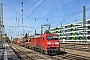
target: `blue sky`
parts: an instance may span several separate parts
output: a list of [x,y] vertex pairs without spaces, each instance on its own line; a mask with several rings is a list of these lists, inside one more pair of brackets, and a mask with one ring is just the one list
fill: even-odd
[[[22,15],[21,9],[22,11],[22,3],[21,5],[22,0],[0,0],[0,3],[3,3],[4,4],[3,9],[3,18],[5,27],[5,31],[8,35],[9,36],[14,35],[12,36],[17,37],[17,35],[22,35],[22,33],[24,28],[24,34],[28,32],[29,30],[30,34],[34,34],[34,31],[32,30],[36,29],[38,34],[39,32],[40,34],[41,24],[43,25],[45,24],[49,24],[51,25],[51,29],[52,28],[60,26],[60,22],[62,21],[63,25],[68,24],[74,22],[76,21],[74,20],[78,21],[83,19],[83,15],[82,15],[83,13],[82,12],[77,14],[77,12],[81,11],[83,10],[83,6],[86,6],[86,8],[89,9],[88,11],[87,9],[86,15],[87,20],[89,17],[90,19],[90,2],[89,4],[90,0],[23,0],[23,17],[24,23],[23,21],[23,26],[27,26],[28,27],[23,27],[23,30],[22,28],[22,27],[18,27],[17,28],[18,24],[21,26],[22,26],[21,22],[22,23],[21,19],[22,21],[22,17],[21,13]],[[44,30],[48,29],[45,26]],[[14,27],[9,27],[9,26],[13,26]],[[18,22],[19,20],[19,23]],[[30,28],[31,27],[33,28]]]

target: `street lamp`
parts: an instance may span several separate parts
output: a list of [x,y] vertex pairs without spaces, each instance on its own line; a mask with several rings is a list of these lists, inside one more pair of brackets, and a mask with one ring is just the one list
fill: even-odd
[[30,28],[35,30],[35,36],[36,34],[36,30],[34,28],[30,27]]

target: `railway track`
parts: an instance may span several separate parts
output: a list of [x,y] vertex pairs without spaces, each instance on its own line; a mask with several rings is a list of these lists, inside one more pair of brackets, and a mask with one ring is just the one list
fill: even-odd
[[57,56],[52,56],[53,59],[58,60],[90,60],[89,57],[82,56],[74,54],[66,53],[67,54],[55,55]]
[[59,48],[63,51],[70,53],[79,55],[89,57],[90,59],[90,45],[88,44],[85,45],[85,46],[81,43],[76,43],[76,45],[73,44],[75,43],[61,43],[61,48]]
[[85,44],[78,42],[74,43],[76,42],[60,42],[60,46],[63,47],[72,46],[76,46],[83,47],[81,46],[88,47],[90,46],[90,44],[87,43]]
[[88,57],[75,54],[68,53],[64,52],[60,52],[62,53],[58,55],[51,54],[53,55],[45,55],[30,49],[19,46],[18,46],[14,44],[10,44],[10,45],[16,52],[21,58],[21,60],[90,60],[90,58]]
[[47,59],[51,60],[51,58],[49,58],[44,55],[42,55],[39,53],[30,49],[25,48],[20,46],[18,46],[14,44],[10,44],[10,46],[14,49],[17,54],[18,56],[19,54],[20,59],[23,60],[49,60]]
[[77,44],[73,43],[60,43],[60,47],[62,48],[75,50],[84,51],[89,52],[90,51],[89,48],[90,50],[90,45],[88,44],[85,45],[85,46],[81,43],[75,43]]

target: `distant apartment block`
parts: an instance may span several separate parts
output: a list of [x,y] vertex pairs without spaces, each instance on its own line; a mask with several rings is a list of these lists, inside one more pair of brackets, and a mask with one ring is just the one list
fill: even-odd
[[[80,41],[78,42],[86,41],[90,41],[90,19],[86,20],[86,25],[84,29],[83,26],[83,21],[81,21],[69,24],[58,27],[50,29],[50,32],[53,33],[57,33],[60,40],[61,41]],[[85,28],[85,32],[84,30]]]

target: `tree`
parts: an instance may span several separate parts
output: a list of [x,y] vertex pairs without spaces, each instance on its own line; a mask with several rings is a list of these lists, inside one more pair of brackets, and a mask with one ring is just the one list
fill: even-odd
[[28,38],[28,34],[26,33],[24,37],[24,38]]
[[49,30],[46,30],[45,33],[50,33]]

